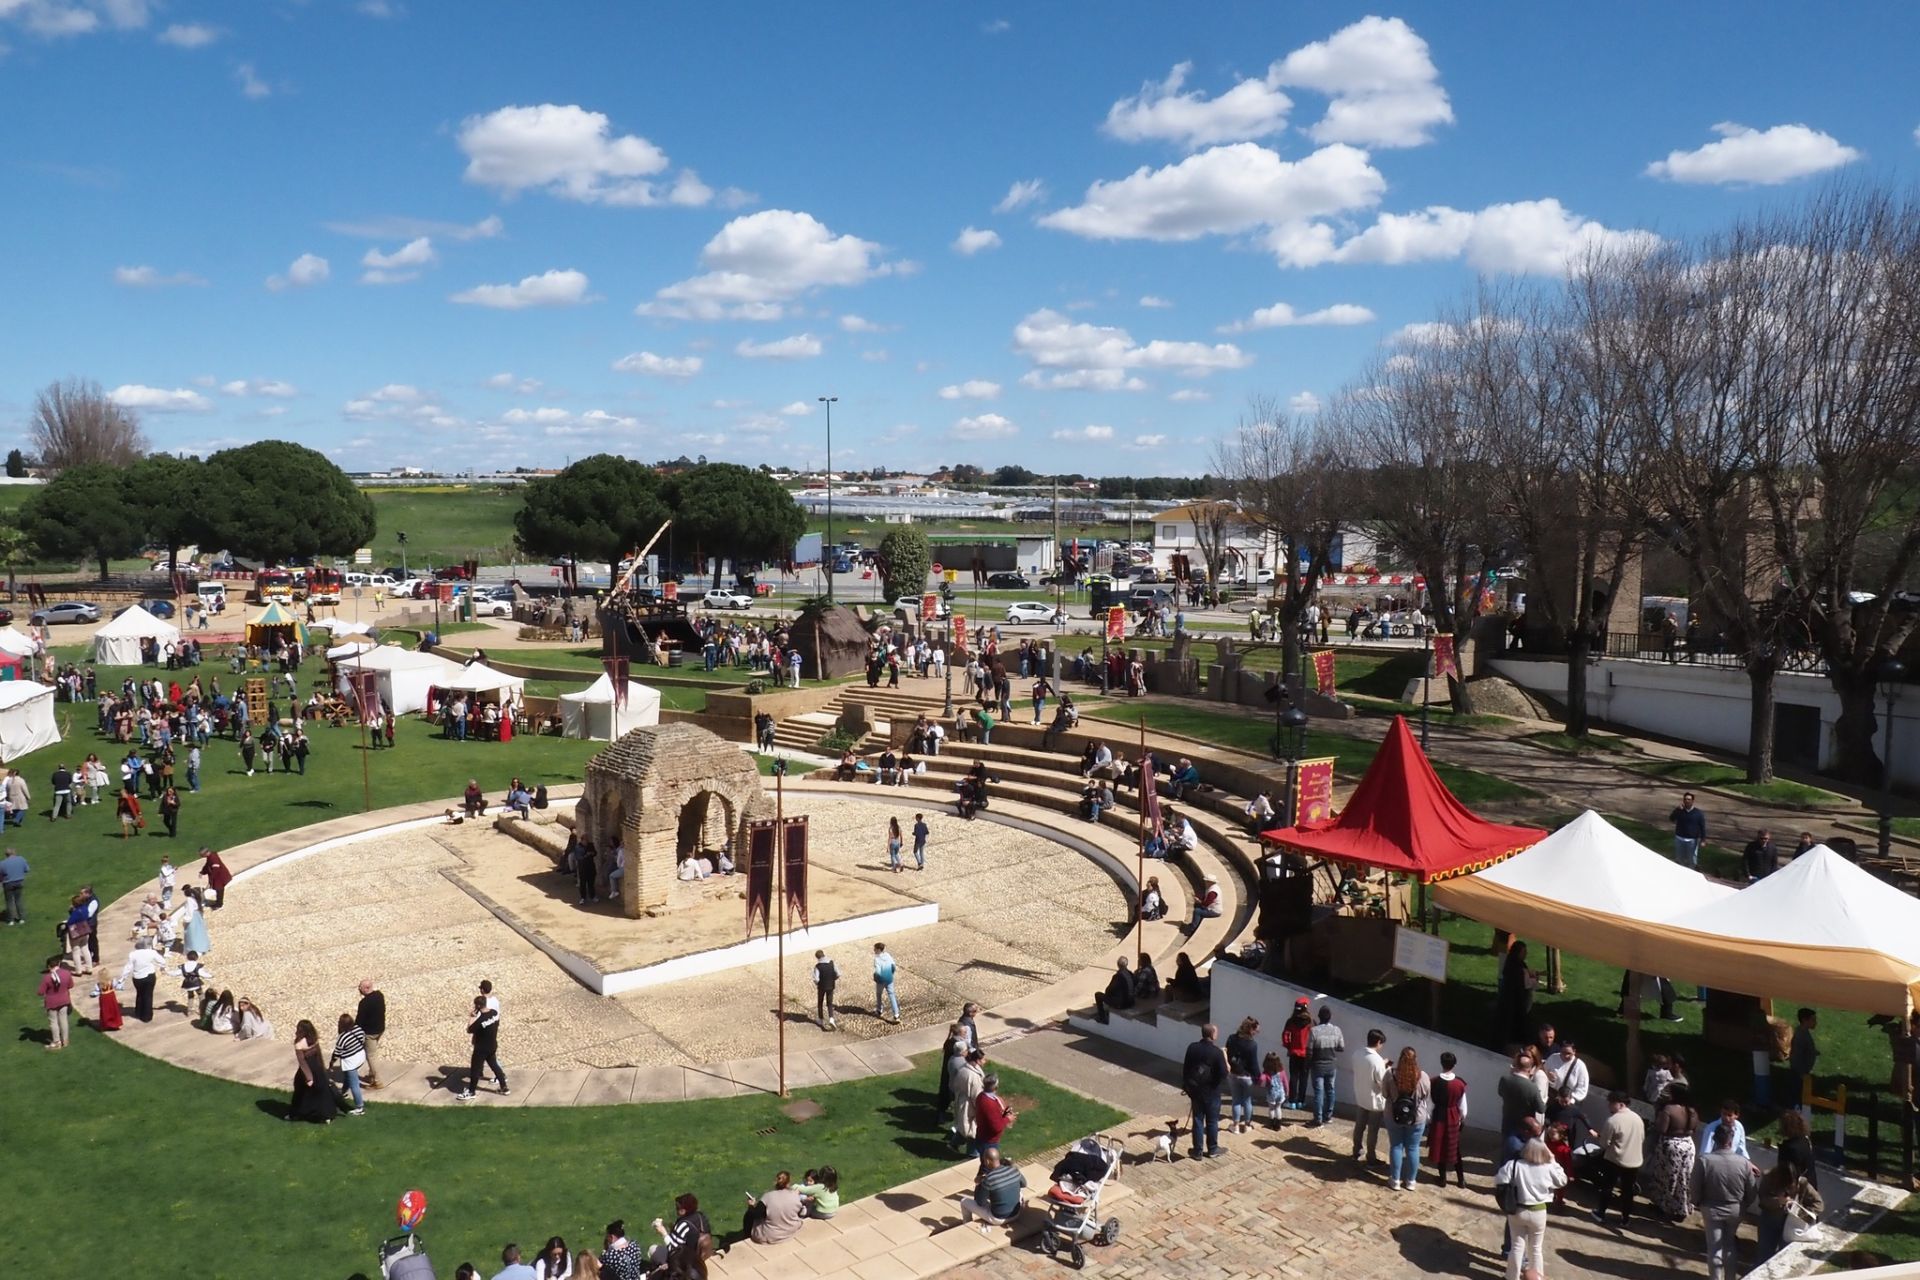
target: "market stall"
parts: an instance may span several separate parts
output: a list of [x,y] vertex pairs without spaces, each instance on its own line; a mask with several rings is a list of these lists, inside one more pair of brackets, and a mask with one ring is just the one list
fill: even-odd
[[430,717],[442,703],[464,694],[468,711],[467,737],[510,742],[513,731],[513,716],[522,699],[526,679],[494,670],[482,662],[474,661],[455,669],[452,675],[435,680],[427,710]]
[[343,695],[351,694],[353,671],[360,670],[378,671],[380,695],[387,708],[398,716],[426,710],[432,686],[459,674],[459,665],[436,655],[409,650],[397,645],[382,645],[357,653],[336,664],[336,686]]
[[95,633],[90,659],[102,666],[135,666],[143,663],[142,641],[151,641],[156,652],[178,642],[180,635],[178,628],[154,616],[136,603],[109,621]]
[[603,673],[593,684],[580,691],[559,695],[563,732],[566,737],[615,741],[634,728],[659,724],[661,697],[659,691],[628,680],[625,706],[616,708],[614,686],[609,676]]
[[59,742],[62,738],[54,716],[54,688],[25,679],[12,679],[0,683],[0,762],[9,762],[28,753]]
[[287,648],[297,643],[304,645],[308,641],[307,629],[297,616],[277,602],[268,604],[259,615],[247,622],[244,635],[245,644],[266,652]]

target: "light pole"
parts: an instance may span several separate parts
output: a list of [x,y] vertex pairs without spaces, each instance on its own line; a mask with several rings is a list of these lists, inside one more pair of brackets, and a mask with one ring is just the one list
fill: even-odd
[[1427,753],[1428,743],[1430,687],[1434,672],[1434,662],[1433,641],[1431,628],[1422,626],[1424,659],[1422,687],[1422,696],[1419,743],[1423,754]]
[[1309,720],[1308,714],[1298,704],[1290,704],[1276,717],[1276,746],[1283,746],[1286,754],[1286,791],[1281,826],[1290,827],[1297,823],[1298,775],[1299,763],[1303,755],[1306,728]]
[[823,549],[823,561],[826,571],[826,595],[829,602],[833,600],[834,589],[833,585],[834,557],[838,552],[832,544],[832,508],[833,478],[831,456],[831,405],[837,402],[838,396],[820,396],[817,400],[825,406],[826,466],[826,516],[825,545]]
[[1881,859],[1890,858],[1892,831],[1892,807],[1894,700],[1898,685],[1905,673],[1905,665],[1897,658],[1890,656],[1880,664],[1877,675],[1882,685],[1884,703],[1882,749],[1882,781],[1878,825],[1878,852]]

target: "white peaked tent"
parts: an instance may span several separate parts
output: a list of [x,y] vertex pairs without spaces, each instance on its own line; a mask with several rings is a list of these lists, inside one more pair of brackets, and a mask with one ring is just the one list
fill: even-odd
[[157,618],[136,604],[104,625],[95,633],[92,660],[101,665],[131,666],[141,663],[140,639],[152,638],[161,649],[169,643],[178,641],[180,633],[177,627]]
[[356,638],[327,649],[324,656],[330,661],[338,662],[349,659],[354,655],[377,647],[374,641]]
[[471,693],[494,693],[504,705],[519,702],[525,682],[524,678],[510,675],[497,671],[480,662],[473,662],[463,666],[448,664],[452,669],[451,675],[433,680],[435,685],[444,690],[455,690]]
[[659,724],[661,701],[660,691],[628,680],[626,706],[616,709],[614,702],[614,687],[610,678],[604,673],[586,689],[559,695],[563,734],[568,737],[601,740],[616,740],[635,728]]
[[9,626],[0,629],[0,651],[22,657],[31,657],[36,655],[36,646],[33,638]]
[[369,635],[375,629],[371,623],[333,619],[324,624],[336,639],[351,636]]
[[0,681],[0,762],[9,762],[30,752],[59,742],[61,737],[54,715],[54,688],[30,681]]
[[461,669],[458,665],[438,656],[406,649],[396,645],[382,645],[364,651],[338,663],[338,687],[343,694],[352,689],[352,672],[362,669],[379,672],[381,698],[396,715],[405,715],[425,709],[428,689],[458,674]]

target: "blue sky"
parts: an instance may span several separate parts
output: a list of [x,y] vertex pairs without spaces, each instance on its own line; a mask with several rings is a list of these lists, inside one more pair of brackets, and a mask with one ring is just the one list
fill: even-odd
[[655,5],[0,0],[0,102],[15,125],[0,156],[0,419],[21,439],[34,390],[58,376],[91,376],[140,412],[156,448],[202,451],[268,436],[299,439],[359,468],[553,465],[600,450],[820,466],[826,453],[818,395],[835,395],[835,465],[919,468],[960,461],[1101,473],[1196,473],[1255,393],[1308,410],[1483,273],[1549,275],[1581,248],[1687,235],[1808,192],[1836,173],[1910,185],[1920,158],[1920,83],[1911,73],[1920,11],[1903,5],[1768,9],[1723,5],[1341,7],[1268,4]]

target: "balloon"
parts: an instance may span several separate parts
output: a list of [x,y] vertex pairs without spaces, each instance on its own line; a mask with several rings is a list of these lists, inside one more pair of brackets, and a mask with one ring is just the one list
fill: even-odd
[[411,1232],[423,1218],[427,1207],[427,1200],[423,1191],[416,1189],[410,1189],[399,1198],[396,1213],[398,1223],[404,1231]]

